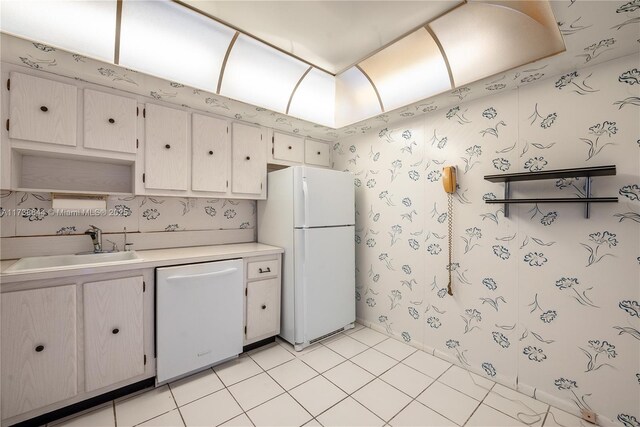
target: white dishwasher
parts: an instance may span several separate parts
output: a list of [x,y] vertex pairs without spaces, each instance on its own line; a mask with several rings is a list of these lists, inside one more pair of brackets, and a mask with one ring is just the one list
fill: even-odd
[[242,353],[243,336],[243,260],[230,260],[214,262],[160,268],[156,268],[156,311],[157,385],[181,377]]

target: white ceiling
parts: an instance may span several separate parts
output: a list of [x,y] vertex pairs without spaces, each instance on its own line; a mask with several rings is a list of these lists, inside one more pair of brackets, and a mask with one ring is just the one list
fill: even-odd
[[393,41],[460,4],[462,0],[369,1],[227,1],[205,0],[183,0],[184,3],[262,40],[333,74],[339,73],[359,62]]

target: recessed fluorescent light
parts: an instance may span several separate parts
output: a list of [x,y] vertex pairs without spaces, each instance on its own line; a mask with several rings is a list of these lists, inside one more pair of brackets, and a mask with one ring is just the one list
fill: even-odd
[[0,26],[2,31],[19,36],[39,41],[86,56],[110,62],[114,62],[115,42],[116,1],[64,1],[58,0],[52,1],[16,0],[16,1],[0,1]]
[[213,20],[173,2],[165,1],[141,1],[127,0],[123,2],[120,44],[120,65],[141,71],[173,81],[214,92],[216,91],[223,60],[235,31]]

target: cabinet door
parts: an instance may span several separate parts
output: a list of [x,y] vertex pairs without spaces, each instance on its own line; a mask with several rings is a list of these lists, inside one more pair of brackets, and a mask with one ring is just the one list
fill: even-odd
[[224,120],[198,114],[192,114],[192,191],[226,192],[228,184],[228,165],[229,161],[228,144],[228,122]]
[[282,160],[301,163],[304,161],[304,139],[296,136],[274,132],[273,143],[273,158],[277,160]]
[[177,110],[152,104],[146,104],[145,135],[145,187],[150,189],[187,190],[188,184],[187,163],[188,159],[187,132],[187,115],[185,111]]
[[248,341],[265,338],[276,335],[280,332],[280,278],[275,278],[260,281],[250,282],[247,285],[246,314],[246,329],[245,340]]
[[1,358],[2,416],[7,418],[72,397],[77,394],[76,298],[76,285],[68,285],[56,287],[7,293],[1,295]]
[[143,307],[143,277],[132,277],[83,284],[84,318],[85,374],[86,391],[91,391],[140,375],[144,373]]
[[330,167],[330,152],[328,143],[307,139],[305,142],[305,163],[313,165],[321,166],[326,167]]
[[96,149],[128,153],[136,153],[136,113],[137,103],[135,99],[100,92],[89,89],[84,89],[84,147]]
[[232,134],[232,192],[235,193],[261,195],[266,177],[267,164],[266,159],[266,146],[262,136],[262,129],[259,127],[237,123],[233,123]]
[[9,137],[18,139],[72,146],[76,146],[77,118],[77,88],[70,85],[13,72],[10,75],[11,84],[10,95],[10,122]]

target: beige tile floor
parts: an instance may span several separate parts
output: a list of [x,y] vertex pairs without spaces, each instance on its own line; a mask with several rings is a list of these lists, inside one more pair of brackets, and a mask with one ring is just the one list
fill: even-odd
[[493,382],[361,325],[354,329],[296,353],[290,345],[282,341],[250,352],[232,361],[167,385],[108,403],[79,415],[49,425],[59,426],[219,426],[423,426],[587,426],[585,422],[574,416]]

